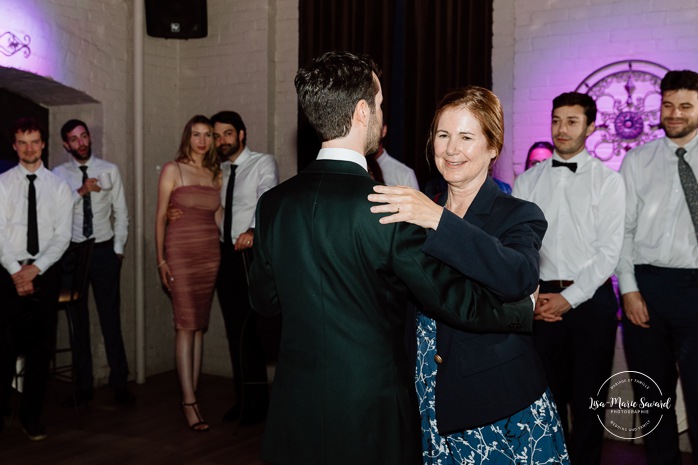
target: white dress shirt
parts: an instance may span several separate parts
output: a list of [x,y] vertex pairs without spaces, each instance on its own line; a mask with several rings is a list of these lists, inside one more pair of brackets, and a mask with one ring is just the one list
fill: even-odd
[[[620,262],[617,269],[620,290],[622,294],[638,290],[634,272],[634,264],[645,264],[669,268],[698,269],[698,242],[678,173],[678,158],[674,153],[679,146],[665,137],[647,143],[628,152],[623,161],[620,171],[626,183],[627,206],[625,235]],[[687,151],[684,157],[698,177],[698,137],[694,137],[689,143],[684,146]]]
[[[11,275],[21,270],[20,260],[34,259],[34,265],[38,267],[42,274],[60,259],[70,243],[72,197],[68,184],[53,174],[42,165],[36,172],[30,173],[20,164],[0,175],[0,263]],[[35,184],[37,207],[37,220],[39,240],[39,251],[34,257],[27,252],[28,191],[29,185],[28,174],[36,174]]]
[[419,191],[419,185],[414,171],[406,165],[389,155],[387,151],[383,150],[382,154],[376,159],[382,171],[384,181],[386,185],[391,186],[400,185],[410,187]]
[[89,178],[97,178],[104,173],[110,173],[113,189],[90,193],[91,205],[93,216],[93,236],[96,243],[104,242],[114,238],[114,251],[118,254],[123,254],[128,235],[128,213],[122,180],[117,166],[93,155],[82,165],[74,159],[55,168],[53,172],[67,182],[72,190],[73,200],[73,215],[72,242],[82,242],[89,238],[85,237],[83,233],[83,205],[84,197],[80,196],[77,191],[83,184],[80,166],[87,166],[87,174]]
[[[236,168],[233,195],[231,238],[234,244],[238,236],[255,226],[255,211],[259,197],[268,190],[277,185],[279,181],[278,168],[273,155],[250,151],[246,146],[235,161]],[[221,205],[225,208],[226,193],[231,169],[231,161],[226,161],[221,164],[223,179],[221,191]],[[223,222],[220,224],[221,242],[223,242]]]
[[618,262],[623,239],[625,208],[625,191],[622,176],[591,156],[585,150],[565,162],[577,163],[577,171],[573,172],[565,167],[552,167],[552,160],[565,161],[555,153],[553,157],[522,173],[516,180],[513,192],[514,196],[536,203],[543,211],[548,222],[548,229],[544,237],[540,252],[541,260],[540,279],[544,281],[559,280],[572,280],[574,284],[560,292],[573,308],[590,299],[596,291],[613,273]]

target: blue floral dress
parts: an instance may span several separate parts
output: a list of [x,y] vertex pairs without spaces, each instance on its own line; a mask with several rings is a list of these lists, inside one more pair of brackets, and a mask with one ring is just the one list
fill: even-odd
[[422,433],[423,464],[428,465],[501,465],[508,464],[523,465],[562,464],[569,465],[569,458],[557,409],[548,389],[541,397],[528,407],[508,417],[486,426],[442,436],[437,430],[435,410],[435,393],[437,365],[433,358],[436,353],[436,321],[418,312],[417,321],[417,362],[415,383],[420,406]]

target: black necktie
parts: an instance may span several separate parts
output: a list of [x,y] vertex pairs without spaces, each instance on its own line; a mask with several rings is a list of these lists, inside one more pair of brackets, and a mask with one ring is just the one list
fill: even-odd
[[[87,238],[91,237],[93,233],[92,211],[90,194],[89,190],[83,197],[83,235]],[[83,174],[82,178],[83,186],[88,178],[87,170],[88,166],[80,166],[79,168]]]
[[553,158],[552,162],[552,166],[555,167],[565,167],[572,171],[572,172],[576,172],[577,168],[577,164],[576,162],[572,162],[568,163],[559,161]]
[[684,157],[686,150],[680,147],[675,152],[679,159],[678,168],[679,176],[684,192],[685,197],[697,237],[698,237],[698,184],[694,173],[690,166]]
[[28,198],[27,247],[27,252],[33,256],[39,252],[38,230],[37,217],[36,190],[34,182],[37,177],[34,173],[26,176],[29,181]]
[[230,166],[231,170],[226,191],[224,217],[224,228],[223,232],[224,236],[224,245],[231,246],[233,245],[231,236],[232,232],[232,218],[233,196],[235,181],[235,172],[237,168],[237,165],[231,164]]

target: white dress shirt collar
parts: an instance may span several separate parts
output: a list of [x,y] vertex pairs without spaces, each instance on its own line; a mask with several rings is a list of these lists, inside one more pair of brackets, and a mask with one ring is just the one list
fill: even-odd
[[[75,157],[71,157],[71,162],[73,166],[74,166],[76,170],[79,170],[81,166],[87,166],[89,171],[90,167],[94,158],[93,156],[89,156],[91,157],[83,163],[80,163]],[[92,176],[91,172],[89,175],[92,177],[96,177],[97,176]]]
[[240,166],[245,164],[246,161],[251,157],[251,153],[250,149],[246,146],[245,147],[232,164]]
[[[687,152],[691,152],[693,148],[695,148],[698,144],[698,136],[694,136],[689,142],[682,146]],[[674,155],[676,151],[680,146],[676,144],[673,140],[667,137],[664,137],[666,144]]]
[[564,159],[558,154],[556,150],[553,153],[553,159],[557,160],[564,163],[577,163],[579,169],[583,165],[587,163],[591,157],[591,156],[585,148],[581,152],[572,157],[568,159]]
[[367,164],[365,156],[361,155],[360,153],[350,149],[338,148],[323,148],[318,152],[317,160],[349,161],[358,164],[363,167],[364,170],[368,171]]
[[28,171],[20,162],[16,165],[18,169],[22,176],[30,175],[35,174],[33,175],[37,175],[37,178],[41,179],[42,177],[47,171],[42,161],[39,167],[36,171],[32,172]]

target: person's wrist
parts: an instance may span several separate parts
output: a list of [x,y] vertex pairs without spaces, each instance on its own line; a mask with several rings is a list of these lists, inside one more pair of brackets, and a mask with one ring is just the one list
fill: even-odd
[[437,230],[439,224],[444,213],[445,209],[444,207],[439,207],[439,211],[438,212],[434,218],[432,224],[430,225],[431,229],[436,230]]

